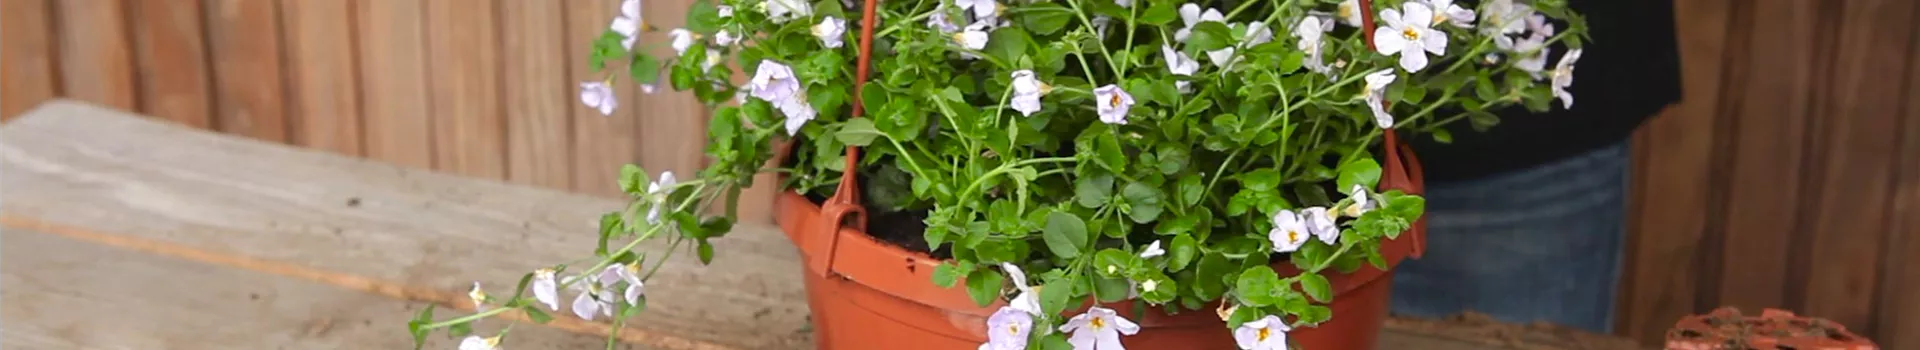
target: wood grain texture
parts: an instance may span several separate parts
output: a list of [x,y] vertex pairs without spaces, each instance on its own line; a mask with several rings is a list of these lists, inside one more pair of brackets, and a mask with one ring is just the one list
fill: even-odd
[[[578,92],[578,81],[597,81],[612,75],[615,90],[622,94],[621,105],[612,115],[603,115],[579,102],[572,103],[573,187],[577,192],[606,196],[621,196],[617,181],[620,167],[626,164],[637,164],[640,160],[637,112],[645,107],[630,97],[636,85],[626,74],[624,69],[611,68],[598,72],[593,71],[588,62],[592,41],[608,30],[608,25],[617,12],[618,2],[603,0],[563,0],[567,12],[567,31],[563,43],[569,58],[569,80],[576,82],[570,86],[572,91]],[[647,169],[656,175],[661,170]]]
[[[1876,309],[1878,326],[1874,333],[1881,347],[1887,349],[1903,349],[1920,348],[1920,60],[1908,60],[1904,112],[1900,122],[1899,149],[1895,160],[1899,162],[1890,188],[1892,197],[1889,209],[1888,237],[1883,256],[1886,260],[1882,262],[1883,271]],[[1915,52],[1920,53],[1920,38],[1915,38]],[[1920,23],[1915,23],[1910,30],[1920,31]],[[1915,10],[1915,17],[1920,19],[1920,7]]]
[[4,75],[6,79],[0,79],[0,120],[9,120],[38,104],[59,95],[60,89],[56,65],[58,48],[55,43],[57,38],[50,0],[15,0],[0,2],[0,32],[5,32],[0,38],[0,75]]
[[1635,178],[1631,191],[1638,193],[1629,245],[1628,262],[1623,274],[1618,314],[1615,319],[1616,332],[1650,343],[1662,337],[1674,321],[1705,306],[1695,305],[1693,292],[1702,273],[1694,258],[1700,248],[1706,223],[1704,217],[1710,203],[1708,174],[1721,81],[1720,63],[1725,55],[1730,0],[1675,1],[1677,19],[1683,74],[1683,101],[1647,123],[1637,135],[1636,146],[1649,151],[1637,152]]
[[[661,81],[653,83],[660,86],[655,93],[647,94],[638,89],[626,90],[639,107],[634,117],[638,119],[640,165],[651,172],[672,171],[685,177],[696,172],[705,165],[704,147],[706,139],[708,113],[691,92],[676,92],[670,87],[665,74],[661,74]],[[647,18],[647,23],[663,30],[644,35],[636,47],[649,43],[670,43],[665,30],[684,26],[684,16],[655,15]],[[643,1],[644,14],[685,14],[693,0]],[[674,57],[675,53],[666,45],[650,45],[649,54],[664,59]],[[631,81],[630,76],[621,79]]]
[[574,85],[568,74],[568,58],[577,54],[568,51],[572,37],[566,36],[565,9],[556,1],[529,2],[503,1],[501,5],[503,45],[501,55],[505,63],[504,77],[507,129],[507,179],[513,183],[528,184],[564,190],[571,189],[572,158],[570,136],[572,132],[570,116]]
[[1728,61],[1725,97],[1721,97],[1727,109],[1718,112],[1721,123],[1728,123],[1729,153],[1715,158],[1728,163],[1722,174],[1730,188],[1723,192],[1724,217],[1710,218],[1723,222],[1715,233],[1724,237],[1713,256],[1718,256],[1718,289],[1707,291],[1718,301],[1707,306],[1733,306],[1751,310],[1767,307],[1792,308],[1786,301],[1788,254],[1795,250],[1790,246],[1801,218],[1798,208],[1806,126],[1810,119],[1812,97],[1806,89],[1814,80],[1814,61],[1821,43],[1813,36],[1817,20],[1816,2],[1747,2],[1736,4],[1736,32],[1749,34],[1728,40],[1739,40],[1732,53],[1747,58]]
[[200,0],[126,1],[135,39],[136,57],[141,107],[142,114],[156,116],[198,128],[212,128],[211,83]]
[[121,0],[73,0],[56,2],[56,9],[59,40],[59,67],[63,96],[94,102],[120,109],[132,111],[139,107],[131,38],[127,27],[124,4]]
[[207,0],[206,7],[212,53],[216,98],[218,109],[216,124],[220,131],[276,142],[288,142],[289,124],[285,104],[285,80],[282,74],[281,27],[278,2],[269,0]]
[[1803,314],[1824,317],[1854,328],[1873,329],[1874,294],[1877,289],[1882,246],[1886,231],[1888,196],[1897,144],[1898,117],[1904,110],[1903,80],[1891,77],[1905,77],[1914,33],[1909,30],[1913,7],[1912,1],[1874,1],[1824,2],[1823,6],[1840,6],[1840,24],[1829,84],[1817,91],[1820,103],[1816,105],[1815,145],[1820,193],[1802,209],[1815,215],[1808,247],[1809,262]]
[[[96,233],[90,240],[162,242],[173,247],[155,251],[191,251],[232,260],[223,267],[273,271],[286,270],[265,265],[290,265],[332,277],[311,279],[338,285],[368,284],[355,288],[412,299],[458,304],[474,279],[489,285],[509,285],[534,268],[590,256],[600,214],[626,207],[624,202],[429,172],[173,127],[87,105],[56,104],[0,128],[0,162],[10,172],[0,180],[0,191],[8,194],[5,216],[28,218]],[[649,311],[633,321],[628,337],[665,348],[798,348],[806,344],[806,309],[796,254],[784,237],[766,226],[739,226],[733,235],[714,241],[721,254],[705,268],[689,258],[665,266],[649,282]],[[642,248],[658,255],[666,242],[653,242]],[[407,314],[396,312],[387,315],[394,327]],[[108,135],[82,142],[75,135]]]
[[[0,346],[24,349],[402,349],[412,348],[401,322],[427,303],[399,300],[310,281],[120,249],[43,232],[8,229],[0,249],[6,268],[0,275],[0,281],[9,287],[0,294],[0,314],[9,320],[7,332],[0,333]],[[603,348],[604,338],[538,327],[518,326],[512,331],[508,345],[517,348],[572,349]],[[428,338],[426,349],[453,349],[458,341],[438,334]],[[506,325],[503,320],[477,323],[476,330],[490,335]],[[453,312],[442,308],[437,314]]]
[[455,0],[428,0],[425,23],[427,27],[429,88],[431,99],[435,169],[485,179],[503,179],[505,175],[506,141],[500,89],[500,50],[495,1]]
[[362,155],[362,132],[355,36],[354,0],[322,1],[296,0],[281,0],[286,38],[288,96],[289,114],[294,123],[293,144],[348,155]]
[[357,17],[356,39],[359,43],[361,96],[365,153],[369,158],[422,169],[430,169],[433,165],[433,148],[426,68],[426,38],[422,22],[425,17],[424,3],[420,0],[362,0],[355,2]]

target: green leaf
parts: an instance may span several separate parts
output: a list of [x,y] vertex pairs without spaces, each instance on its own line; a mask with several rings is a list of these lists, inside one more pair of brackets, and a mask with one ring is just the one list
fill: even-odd
[[866,146],[872,143],[875,138],[884,136],[880,131],[875,128],[870,119],[866,118],[852,118],[842,124],[840,130],[835,132],[835,137],[841,142],[848,145],[861,146]]
[[1176,7],[1177,2],[1162,1],[1157,2],[1153,2],[1149,8],[1143,13],[1139,19],[1141,23],[1159,26],[1163,26],[1179,19]]
[[1135,263],[1134,256],[1128,252],[1112,248],[1106,248],[1097,252],[1094,257],[1094,264],[1092,267],[1100,276],[1107,277],[1124,277]]
[[658,80],[660,62],[655,58],[650,55],[642,54],[635,54],[629,68],[631,78],[636,82],[642,84],[650,84]]
[[1235,308],[1229,316],[1227,322],[1229,328],[1238,328],[1241,324],[1264,318],[1265,315],[1261,308],[1247,307]]
[[1299,282],[1303,291],[1313,299],[1324,303],[1331,302],[1332,292],[1330,284],[1327,278],[1322,275],[1315,273],[1303,273],[1299,278]]
[[1004,27],[992,31],[988,42],[982,51],[988,54],[997,57],[1006,62],[1012,62],[1024,56],[1027,49],[1031,44],[1031,39],[1025,31],[1017,27]]
[[1096,278],[1093,285],[1096,298],[1102,302],[1116,302],[1126,300],[1132,287],[1126,278]]
[[1170,144],[1162,144],[1158,151],[1159,171],[1164,175],[1172,175],[1187,167],[1190,160],[1190,155],[1188,149],[1182,146],[1174,146]]
[[695,79],[698,74],[681,65],[675,65],[669,69],[669,79],[672,87],[676,90],[685,90],[691,88]]
[[1097,156],[1095,159],[1097,163],[1115,172],[1122,172],[1126,171],[1126,159],[1118,140],[1112,132],[1108,132],[1106,128],[1091,128],[1088,130],[1096,130],[1092,145]]
[[1183,176],[1177,181],[1178,205],[1182,207],[1189,207],[1197,204],[1204,194],[1205,189],[1200,176],[1194,173],[1190,173]]
[[986,306],[996,300],[1005,281],[1004,277],[999,271],[992,269],[976,269],[966,277],[969,295],[978,306]]
[[641,193],[644,189],[644,185],[649,183],[648,176],[641,168],[633,164],[624,164],[620,170],[621,174],[618,180],[620,188],[627,193]]
[[1409,222],[1413,221],[1417,221],[1424,212],[1424,198],[1412,195],[1403,195],[1395,191],[1391,191],[1383,196],[1387,202],[1385,206],[1386,210],[1391,214]]
[[1361,185],[1367,188],[1375,188],[1379,180],[1381,172],[1380,165],[1370,158],[1360,158],[1341,165],[1338,170],[1337,188],[1344,191],[1350,189],[1355,185]]
[[1243,271],[1235,284],[1235,293],[1242,305],[1256,307],[1263,307],[1273,305],[1279,301],[1274,296],[1282,288],[1288,288],[1282,285],[1276,272],[1266,265],[1260,265]]
[[706,265],[710,264],[714,256],[714,248],[707,239],[702,238],[697,241],[697,251],[698,257],[702,265]]
[[954,263],[956,262],[947,262],[936,266],[932,276],[934,284],[942,288],[949,288],[955,285],[961,277],[971,272],[963,269],[961,264],[968,264],[964,262]]
[[1186,233],[1182,233],[1173,238],[1173,242],[1167,245],[1167,271],[1180,271],[1187,268],[1188,263],[1192,263],[1195,254],[1199,253],[1198,242],[1194,242],[1194,237]]
[[[1066,333],[1059,332],[1055,332],[1041,337],[1039,343],[1039,350],[1073,350],[1073,345],[1068,341]],[[1051,314],[1056,314],[1059,312],[1052,312]]]
[[454,324],[448,327],[447,328],[449,339],[457,339],[472,334],[472,322],[467,322],[465,323],[460,323]]
[[1273,73],[1280,75],[1290,74],[1296,71],[1302,67],[1305,57],[1303,51],[1292,51],[1279,60],[1279,65]]
[[1191,53],[1210,51],[1228,47],[1237,41],[1231,36],[1231,31],[1223,22],[1206,21],[1194,26],[1184,48]]
[[1043,311],[1048,315],[1058,315],[1068,306],[1069,300],[1073,293],[1075,281],[1070,280],[1052,279],[1047,279],[1043,285],[1034,287],[1040,288],[1040,300]]
[[1162,210],[1162,204],[1161,193],[1153,187],[1136,182],[1126,184],[1121,193],[1130,207],[1128,213],[1135,223],[1145,224],[1157,220]]
[[1256,191],[1269,192],[1273,191],[1282,181],[1280,173],[1276,170],[1271,168],[1260,168],[1240,175],[1239,180],[1244,188]]
[[1113,187],[1114,177],[1105,173],[1098,173],[1091,176],[1083,176],[1075,180],[1075,201],[1081,206],[1087,208],[1098,208],[1109,201]]
[[1069,259],[1073,258],[1088,250],[1088,245],[1091,238],[1084,221],[1079,217],[1067,212],[1055,211],[1048,215],[1046,225],[1043,231],[1043,238],[1052,252],[1059,257]]
[[711,4],[705,1],[693,1],[688,9],[685,21],[687,29],[691,31],[703,34],[715,34],[719,29],[721,21],[719,17],[717,9]]
[[1298,319],[1302,322],[1315,325],[1327,321],[1332,317],[1332,313],[1331,309],[1325,306],[1315,305],[1310,305],[1303,308],[1298,314]]
[[1435,142],[1443,144],[1451,144],[1453,141],[1453,137],[1448,129],[1441,128],[1439,129],[1434,129],[1431,135]]
[[1041,3],[1022,7],[1020,16],[1025,23],[1026,28],[1032,30],[1034,34],[1046,35],[1055,33],[1066,26],[1072,18],[1074,11],[1051,3]]
[[432,330],[424,327],[433,322],[432,310],[435,308],[435,304],[429,304],[418,313],[414,319],[408,322],[408,329],[414,340],[415,348],[417,350],[423,347],[425,339]]
[[[1144,273],[1147,276],[1141,276],[1134,278],[1138,281],[1139,294],[1142,299],[1150,303],[1160,304],[1172,301],[1178,294],[1178,284],[1173,280],[1157,272]],[[1147,288],[1151,282],[1153,289],[1149,290]]]
[[552,321],[552,317],[545,312],[539,309],[538,305],[530,304],[522,308],[523,312],[528,316],[529,320],[537,324],[546,324]]
[[1225,293],[1225,279],[1229,273],[1235,272],[1238,267],[1219,252],[1213,252],[1205,255],[1200,259],[1196,272],[1196,281],[1192,286],[1197,295],[1203,299],[1211,300],[1219,298]]

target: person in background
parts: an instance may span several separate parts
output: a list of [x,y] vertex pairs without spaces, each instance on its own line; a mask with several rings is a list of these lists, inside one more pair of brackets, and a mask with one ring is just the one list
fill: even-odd
[[[1534,114],[1518,107],[1502,112],[1499,125],[1485,132],[1474,131],[1465,123],[1454,123],[1451,144],[1423,137],[1411,142],[1425,169],[1428,230],[1424,257],[1405,261],[1396,271],[1391,309],[1397,314],[1421,317],[1440,317],[1466,311],[1482,312],[1502,321],[1522,323],[1544,321],[1602,333],[1611,332],[1616,288],[1622,268],[1630,158],[1629,136],[1645,120],[1680,99],[1681,92],[1672,0],[1575,0],[1569,5],[1586,19],[1592,41],[1586,41],[1570,91],[1579,100],[1568,109],[1556,100],[1550,112]],[[1551,52],[1546,69],[1550,71],[1566,50],[1562,46]]]

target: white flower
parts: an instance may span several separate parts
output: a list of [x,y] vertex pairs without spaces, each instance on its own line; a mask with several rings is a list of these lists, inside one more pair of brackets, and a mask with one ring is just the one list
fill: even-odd
[[1581,56],[1583,51],[1582,49],[1573,49],[1563,55],[1558,62],[1552,73],[1551,80],[1551,86],[1553,94],[1560,99],[1563,104],[1563,108],[1570,109],[1574,101],[1574,96],[1565,89],[1573,84],[1574,66]]
[[1178,11],[1185,26],[1177,31],[1174,36],[1176,41],[1184,43],[1191,33],[1192,28],[1202,22],[1224,22],[1224,15],[1215,9],[1207,9],[1203,12],[1199,5],[1188,3],[1181,6]]
[[582,82],[580,85],[580,98],[584,105],[596,109],[604,115],[609,117],[619,104],[617,96],[611,87],[604,82],[594,81]]
[[499,350],[498,346],[501,340],[499,336],[485,338],[470,335],[463,339],[459,346],[458,350]]
[[1142,258],[1151,258],[1163,255],[1167,253],[1161,246],[1161,242],[1156,240],[1151,243],[1143,249],[1143,250],[1138,256]]
[[1427,0],[1427,5],[1434,11],[1431,22],[1436,25],[1441,24],[1449,24],[1461,28],[1471,28],[1476,14],[1471,10],[1462,7],[1454,3],[1454,0]]
[[1019,267],[1009,263],[1002,263],[1001,266],[1008,279],[1012,279],[1018,293],[1014,299],[1009,302],[1009,307],[1018,310],[1024,311],[1034,315],[1039,315],[1041,311],[1037,298],[1037,293],[1031,288],[1023,271]]
[[549,268],[542,268],[535,271],[533,279],[530,288],[531,288],[536,300],[549,306],[550,310],[559,311],[558,290],[558,284],[556,280],[556,271]]
[[718,5],[716,8],[719,18],[729,18],[733,16],[734,12],[734,7],[727,5]]
[[[707,54],[702,64],[702,72],[710,72],[712,68],[724,63],[724,57],[719,54]],[[716,84],[715,84],[716,89],[722,89],[726,87]]]
[[1541,14],[1532,14],[1527,21],[1527,28],[1532,34],[1530,35],[1541,37],[1550,37],[1555,35],[1555,28],[1553,24],[1548,21],[1547,17]]
[[1444,56],[1447,44],[1446,33],[1430,28],[1433,13],[1427,6],[1418,3],[1410,2],[1403,4],[1404,13],[1391,9],[1384,10],[1380,15],[1388,26],[1377,28],[1374,34],[1375,50],[1384,55],[1400,55],[1399,63],[1400,67],[1410,72],[1417,72],[1428,64],[1427,53]]
[[603,269],[600,273],[589,275],[583,274],[570,278],[571,289],[579,293],[573,302],[571,309],[575,315],[584,320],[592,321],[598,314],[611,317],[615,306],[614,301],[617,297],[611,288],[619,279],[617,269]]
[[1269,233],[1269,239],[1273,245],[1273,251],[1283,253],[1295,251],[1307,242],[1309,236],[1306,226],[1306,222],[1293,211],[1282,210],[1275,213],[1272,218],[1273,227]]
[[944,2],[943,2],[934,9],[932,14],[927,17],[927,27],[934,28],[944,33],[952,33],[960,30],[960,27],[948,18]]
[[814,119],[817,115],[817,111],[803,98],[792,98],[783,103],[778,103],[776,106],[782,113],[785,117],[785,126],[790,136],[795,135],[801,130],[806,123]]
[[1135,335],[1139,330],[1139,326],[1133,322],[1119,316],[1112,310],[1097,306],[1093,306],[1086,312],[1070,319],[1058,329],[1063,332],[1070,332],[1069,343],[1077,350],[1123,350],[1124,348],[1119,339],[1121,335]]
[[1552,49],[1544,44],[1546,38],[1536,35],[1515,42],[1503,36],[1495,39],[1496,43],[1513,53],[1514,59],[1512,60],[1514,67],[1528,73],[1537,80],[1542,78],[1541,72],[1545,69],[1547,58]]
[[627,286],[623,293],[624,299],[628,305],[638,305],[644,292],[644,282],[640,279],[643,275],[640,264],[636,261],[631,263],[611,265],[607,269],[614,270],[620,279],[627,283]]
[[1022,350],[1026,349],[1033,322],[1032,314],[1010,307],[1000,309],[990,316],[987,323],[988,342],[981,345],[978,350]]
[[485,305],[489,298],[487,294],[482,290],[480,282],[475,281],[468,294],[470,300],[475,307],[476,311],[485,311]]
[[[1271,30],[1267,28],[1264,22],[1254,22],[1244,25],[1245,36],[1235,45],[1207,52],[1210,61],[1224,69],[1228,69],[1239,60],[1234,54],[1237,50],[1266,43],[1272,40]],[[1234,27],[1242,27],[1242,24],[1235,24]]]
[[715,34],[714,38],[716,44],[724,47],[733,45],[739,38],[729,30],[721,30]]
[[1009,102],[1011,108],[1019,112],[1024,116],[1029,116],[1043,108],[1039,98],[1051,91],[1051,86],[1038,80],[1030,70],[1020,70],[1011,73],[1013,93]]
[[654,93],[656,87],[652,84],[638,84],[640,90],[645,94],[650,94]]
[[1361,10],[1356,0],[1345,0],[1338,4],[1335,16],[1340,22],[1348,26],[1358,28],[1362,27],[1362,21]]
[[1310,233],[1324,243],[1330,244],[1334,244],[1338,238],[1340,231],[1334,221],[1333,214],[1329,212],[1327,208],[1317,206],[1303,209],[1299,215],[1303,218]]
[[768,0],[766,3],[769,19],[776,23],[784,23],[793,19],[803,17],[807,17],[812,15],[812,9],[810,4],[804,0]]
[[1387,86],[1395,80],[1396,76],[1391,68],[1369,74],[1365,77],[1366,83],[1366,102],[1371,110],[1377,125],[1383,129],[1392,127],[1394,123],[1394,117],[1387,112],[1384,100]]
[[1158,284],[1157,280],[1150,279],[1140,283],[1139,288],[1140,292],[1146,292],[1150,293],[1156,290]]
[[1105,123],[1112,124],[1127,124],[1127,114],[1135,101],[1128,93],[1116,85],[1110,84],[1095,89],[1094,94],[1098,105],[1096,110],[1100,120]]
[[[971,10],[976,19],[996,18],[1000,9],[1000,5],[993,0],[953,0],[956,6],[963,10]],[[978,22],[987,22],[983,20]]]
[[976,23],[966,26],[963,31],[952,35],[952,40],[957,44],[969,50],[983,50],[989,40],[988,27],[986,22],[976,22]]
[[829,16],[822,19],[821,22],[811,27],[811,33],[822,41],[825,48],[838,48],[842,46],[843,42],[843,37],[846,29],[844,20],[834,17]]
[[1489,35],[1502,34],[1515,34],[1526,30],[1526,21],[1534,12],[1530,6],[1525,4],[1517,4],[1512,0],[1492,0],[1485,4],[1484,12],[1481,13],[1481,31]]
[[[1173,75],[1186,76],[1191,76],[1198,70],[1198,62],[1183,52],[1180,52],[1167,45],[1163,45],[1162,50],[1163,56],[1167,62],[1168,68]],[[1190,92],[1189,84],[1192,82],[1185,80],[1176,81],[1176,86],[1180,92],[1185,93]]]
[[1234,333],[1235,339],[1239,347],[1244,350],[1287,350],[1286,332],[1292,329],[1277,316],[1268,315],[1261,319],[1243,323]]
[[676,28],[672,30],[668,33],[671,43],[672,49],[676,52],[676,56],[684,55],[685,51],[695,43],[697,35],[691,31]]
[[1091,21],[1095,29],[1097,37],[1104,38],[1113,18],[1102,15],[1096,15]]
[[754,75],[747,84],[749,93],[754,97],[778,105],[792,98],[799,92],[800,84],[790,67],[775,61],[763,60],[758,66]]
[[626,0],[621,3],[620,9],[621,13],[609,24],[611,30],[623,35],[622,46],[630,51],[638,37],[639,31],[649,28],[642,17],[642,7],[639,0]]
[[672,187],[678,183],[672,171],[666,171],[661,173],[658,179],[650,183],[648,190],[649,210],[646,220],[651,224],[658,224],[662,215],[663,209],[667,205],[666,201],[668,195],[667,191]]
[[1123,8],[1131,8],[1132,4],[1133,4],[1133,0],[1114,0],[1114,3],[1118,5]]
[[1342,214],[1349,217],[1358,218],[1366,212],[1374,209],[1374,203],[1369,201],[1368,193],[1365,187],[1359,184],[1355,184],[1349,194],[1350,203],[1343,207]]

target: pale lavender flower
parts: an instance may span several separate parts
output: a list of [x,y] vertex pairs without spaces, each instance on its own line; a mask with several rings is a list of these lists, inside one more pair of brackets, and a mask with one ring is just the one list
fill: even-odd
[[610,29],[623,36],[622,46],[630,51],[639,36],[639,32],[648,28],[642,16],[642,8],[640,0],[626,0],[621,3],[620,8],[621,13],[609,25]]
[[1095,98],[1098,104],[1096,110],[1100,121],[1109,124],[1127,124],[1127,115],[1135,101],[1128,93],[1116,85],[1108,84],[1094,90]]
[[489,337],[485,338],[470,335],[464,338],[459,345],[458,350],[499,350],[499,344],[501,340],[500,336]]
[[1472,10],[1464,8],[1454,3],[1454,0],[1427,0],[1426,2],[1430,9],[1434,11],[1431,22],[1435,25],[1444,24],[1449,24],[1459,28],[1471,28],[1476,15]]
[[1299,214],[1304,220],[1310,234],[1317,238],[1324,243],[1333,244],[1338,239],[1340,231],[1334,221],[1333,214],[1329,212],[1327,208],[1315,206],[1303,209]]
[[542,268],[535,271],[533,280],[530,286],[534,295],[536,300],[549,306],[550,310],[555,311],[559,311],[558,290],[558,284],[556,278],[556,271],[549,268]]
[[776,23],[785,23],[793,19],[810,16],[814,13],[810,3],[804,0],[769,0],[765,2],[767,9],[769,19]]
[[1345,0],[1337,5],[1335,16],[1341,23],[1350,27],[1361,28],[1363,19],[1361,15],[1361,10],[1356,0]]
[[1573,49],[1565,54],[1561,57],[1552,73],[1551,84],[1552,91],[1555,96],[1560,99],[1563,104],[1563,108],[1570,109],[1574,101],[1574,96],[1565,89],[1573,84],[1574,66],[1581,56],[1583,51],[1582,49]]
[[[1162,45],[1162,53],[1171,74],[1181,76],[1191,76],[1198,71],[1198,62],[1183,52],[1180,52],[1167,45]],[[1176,81],[1176,88],[1182,93],[1190,92],[1190,81],[1184,80]]]
[[1380,15],[1387,25],[1376,29],[1374,36],[1376,51],[1384,55],[1400,55],[1399,63],[1400,67],[1410,72],[1416,72],[1424,68],[1429,62],[1425,54],[1444,55],[1447,45],[1446,33],[1431,28],[1432,12],[1427,6],[1416,2],[1409,2],[1402,5],[1404,12],[1392,9],[1385,9]]
[[1235,330],[1234,334],[1237,345],[1244,350],[1287,350],[1287,332],[1292,329],[1277,316],[1268,315],[1258,320],[1242,323],[1240,327]]
[[772,103],[777,106],[782,104],[793,98],[800,90],[800,84],[790,67],[772,60],[762,60],[758,66],[754,75],[747,84],[749,93],[754,97]]
[[719,5],[716,7],[717,13],[719,18],[731,18],[734,14],[734,7],[727,5]]
[[1375,204],[1369,200],[1369,194],[1365,187],[1359,184],[1355,184],[1349,194],[1350,203],[1343,207],[1342,214],[1348,217],[1358,218],[1366,212],[1375,208]]
[[845,21],[839,18],[828,16],[822,19],[821,22],[811,27],[811,34],[822,41],[823,46],[827,48],[840,48],[843,44],[843,38],[846,30]]
[[1032,314],[1012,307],[1003,307],[990,316],[987,322],[987,328],[988,342],[981,345],[978,350],[1021,350],[1026,349],[1033,322]]
[[1001,6],[993,0],[953,0],[954,4],[962,10],[971,10],[975,19],[980,19],[993,18],[997,17]]
[[668,32],[670,44],[677,56],[684,55],[687,49],[691,47],[696,41],[696,34],[685,29],[676,28]]
[[622,280],[627,283],[624,293],[624,299],[628,305],[638,305],[644,292],[644,282],[640,279],[643,275],[640,264],[637,261],[624,264],[620,264],[609,266],[609,269],[616,269],[618,277]]
[[987,22],[976,22],[965,27],[963,31],[952,35],[952,40],[960,46],[970,50],[980,50],[984,49],[990,38],[988,32],[990,29]]
[[1071,333],[1069,343],[1077,350],[1125,350],[1120,340],[1121,335],[1135,335],[1140,329],[1136,323],[1119,316],[1112,310],[1097,306],[1093,306],[1087,312],[1072,318],[1059,327],[1059,331]]
[[1051,90],[1051,86],[1038,80],[1031,70],[1019,70],[1011,73],[1013,93],[1009,102],[1010,107],[1025,116],[1029,116],[1042,109],[1040,98]]
[[617,266],[610,266],[599,273],[578,275],[569,279],[571,289],[579,293],[573,302],[572,307],[573,313],[581,319],[590,321],[601,315],[612,317],[616,306],[615,302],[619,297],[612,289],[620,279]]
[[1181,6],[1178,11],[1184,25],[1182,28],[1177,30],[1174,35],[1175,41],[1184,43],[1190,35],[1193,27],[1203,22],[1224,22],[1224,15],[1215,9],[1210,8],[1203,10],[1196,4],[1188,3]]
[[721,30],[716,33],[714,37],[716,44],[725,47],[729,47],[739,40],[739,38],[729,30]]
[[777,103],[776,107],[782,112],[785,117],[784,124],[790,136],[796,135],[803,127],[808,122],[814,119],[817,115],[817,111],[804,98],[804,96],[796,96],[787,100],[783,103]]
[[1008,263],[1002,263],[1001,266],[1008,279],[1012,280],[1018,292],[1015,298],[1009,302],[1009,307],[1018,310],[1024,311],[1033,315],[1039,315],[1041,311],[1037,298],[1037,293],[1028,285],[1027,277],[1024,273],[1018,266]]
[[1385,100],[1386,88],[1397,78],[1391,68],[1368,74],[1365,78],[1366,102],[1372,112],[1377,125],[1382,128],[1391,128],[1394,124],[1394,117],[1386,111]]
[[584,105],[597,110],[604,115],[610,116],[619,104],[617,96],[612,88],[604,82],[594,81],[580,83],[580,98]]
[[1535,12],[1529,5],[1517,3],[1513,0],[1491,0],[1484,5],[1484,10],[1480,15],[1481,19],[1480,23],[1481,31],[1488,35],[1503,35],[1520,33],[1526,29],[1526,21]]
[[485,311],[489,297],[482,289],[481,282],[475,281],[468,294],[470,300],[475,307],[476,311]]
[[650,182],[648,192],[649,210],[646,220],[651,224],[658,224],[663,214],[664,207],[667,205],[668,190],[677,184],[677,180],[671,171],[666,171],[661,173],[657,180]]
[[1302,19],[1294,29],[1294,34],[1298,38],[1297,47],[1307,55],[1303,65],[1310,71],[1323,74],[1332,74],[1332,69],[1324,63],[1323,54],[1325,44],[1322,40],[1324,34],[1332,29],[1333,21],[1319,16],[1309,15]]
[[1276,212],[1271,219],[1273,227],[1269,233],[1269,239],[1273,245],[1273,252],[1285,253],[1295,251],[1305,244],[1310,236],[1307,231],[1306,222],[1293,211],[1283,210]]

